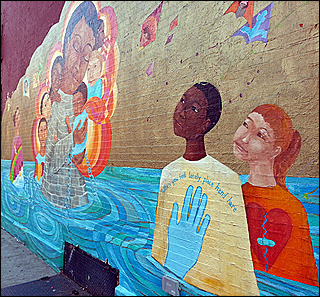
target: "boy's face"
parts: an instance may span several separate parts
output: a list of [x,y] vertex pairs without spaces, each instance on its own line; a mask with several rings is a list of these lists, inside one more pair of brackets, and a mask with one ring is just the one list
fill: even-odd
[[102,65],[101,60],[95,57],[94,57],[90,59],[90,60],[87,71],[88,81],[91,84],[96,82],[101,76]]
[[84,107],[85,101],[81,92],[77,92],[77,93],[73,95],[73,113],[75,117],[76,117],[81,114],[82,109],[83,105]]
[[182,96],[175,109],[173,117],[173,123],[174,131],[175,135],[182,137],[188,140],[194,140],[201,136],[205,134],[209,125],[211,121],[207,117],[208,102],[203,92],[194,86],[185,92]]

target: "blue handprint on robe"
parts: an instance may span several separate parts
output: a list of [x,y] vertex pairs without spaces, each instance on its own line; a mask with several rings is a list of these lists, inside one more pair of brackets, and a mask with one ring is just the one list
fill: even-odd
[[168,230],[168,250],[164,266],[179,277],[183,279],[187,273],[196,263],[200,254],[204,237],[205,234],[210,222],[210,216],[206,214],[200,227],[200,223],[204,214],[207,203],[207,195],[203,193],[201,201],[200,200],[202,192],[202,188],[199,186],[196,190],[191,203],[191,200],[193,192],[193,187],[191,184],[187,189],[181,213],[180,221],[178,223],[178,215],[179,207],[177,203],[173,204],[172,212]]

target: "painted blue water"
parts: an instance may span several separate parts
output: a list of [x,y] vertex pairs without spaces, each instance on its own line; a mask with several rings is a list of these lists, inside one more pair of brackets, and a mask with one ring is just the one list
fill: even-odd
[[[108,258],[109,264],[120,270],[120,285],[135,295],[167,295],[162,290],[162,275],[172,275],[151,257],[155,217],[161,170],[155,169],[108,167],[95,179],[95,188],[91,188],[93,184],[90,179],[86,178],[89,202],[87,205],[73,209],[63,209],[52,206],[41,193],[39,186],[33,178],[34,170],[34,162],[24,162],[24,171],[25,183],[23,188],[17,188],[13,186],[9,178],[10,160],[1,160],[1,206],[2,226],[25,244],[53,267],[62,268],[62,257],[65,240],[71,243],[104,261]],[[314,193],[306,201],[304,194],[313,191],[319,184],[319,179],[301,178],[287,178],[288,188],[303,204],[307,210],[313,242],[316,261],[319,268],[319,191]],[[261,272],[256,272],[259,287],[261,295],[306,295],[318,295],[319,288],[306,285],[269,275]],[[212,295],[181,281],[182,290],[181,295],[206,296]],[[242,183],[246,182],[248,176],[240,176]]]

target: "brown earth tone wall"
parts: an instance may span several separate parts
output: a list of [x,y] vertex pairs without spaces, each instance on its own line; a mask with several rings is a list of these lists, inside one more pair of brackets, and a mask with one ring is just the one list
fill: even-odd
[[5,106],[7,96],[11,97],[12,94],[17,87],[19,79],[25,74],[26,69],[35,50],[42,42],[52,25],[58,22],[65,1],[1,1],[1,119]]
[[[56,21],[50,11],[55,7],[50,1],[36,7],[37,17],[31,16],[29,2],[19,2],[2,10],[4,29],[21,28],[20,35],[3,30],[2,51],[2,84],[15,90],[5,99],[1,123],[1,226],[20,240],[58,272],[62,267],[64,245],[67,241],[120,270],[119,285],[114,292],[116,296],[165,295],[163,276],[174,278],[180,285],[181,295],[201,296],[205,295],[319,295],[319,151],[319,2],[281,1],[66,1]],[[10,51],[8,36],[12,37],[17,51]],[[42,14],[50,19],[49,30],[43,21]],[[41,27],[36,43],[37,27]],[[33,52],[31,59],[25,48]]]
[[[232,35],[247,21],[243,18],[236,18],[233,13],[223,15],[230,3],[225,2],[165,1],[163,5],[155,40],[139,51],[139,44],[141,27],[145,17],[158,3],[153,1],[141,2],[128,2],[124,5],[117,1],[112,3],[117,15],[119,58],[119,65],[117,81],[118,91],[117,105],[111,121],[112,133],[112,143],[108,166],[116,166],[162,168],[183,153],[184,140],[174,135],[172,125],[172,116],[176,104],[185,90],[198,81],[209,81],[217,87],[222,95],[223,107],[222,115],[218,124],[205,138],[207,153],[242,175],[248,172],[247,165],[233,157],[232,146],[233,134],[249,112],[259,105],[266,103],[276,104],[284,109],[292,119],[294,127],[299,130],[302,138],[302,146],[300,154],[287,175],[292,176],[318,177],[319,160],[318,155],[319,86],[319,34],[318,19],[319,7],[318,2],[281,1],[274,2],[267,43],[259,41],[246,44],[244,38]],[[24,153],[25,160],[32,160],[30,137],[34,106],[35,93],[27,100],[20,95],[21,80],[18,89],[8,102],[12,107],[18,104],[24,105],[22,117]],[[2,159],[10,159],[10,149],[13,136],[12,109],[5,113],[2,122]],[[258,12],[271,2],[256,2],[254,12]],[[10,80],[11,71],[7,67],[1,79],[5,82]],[[169,32],[170,24],[178,15],[178,26]],[[148,76],[145,72],[152,62],[154,62],[153,74]],[[173,33],[172,41],[166,45],[167,38]],[[45,64],[46,54],[40,60]],[[3,47],[3,54],[7,54],[7,48]]]

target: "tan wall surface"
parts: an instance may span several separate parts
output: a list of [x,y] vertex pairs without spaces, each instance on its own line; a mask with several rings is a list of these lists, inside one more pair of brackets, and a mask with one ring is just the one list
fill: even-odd
[[[274,1],[267,44],[259,41],[246,44],[244,38],[231,36],[247,21],[243,18],[236,18],[234,13],[223,15],[232,2],[228,1],[164,1],[155,40],[139,51],[139,43],[142,24],[148,15],[160,4],[156,1],[130,2],[102,1],[101,6],[109,5],[114,8],[117,18],[117,42],[119,54],[119,64],[117,80],[117,105],[111,121],[112,133],[111,152],[107,166],[161,168],[184,153],[184,140],[174,135],[172,124],[173,111],[181,95],[193,84],[200,81],[209,81],[219,89],[223,102],[223,111],[219,123],[205,138],[207,153],[240,174],[248,174],[248,166],[234,157],[232,150],[232,140],[234,133],[248,115],[256,106],[266,103],[276,104],[284,109],[292,119],[294,127],[300,132],[302,139],[302,147],[299,155],[287,176],[319,177],[319,171],[319,39],[319,1]],[[29,77],[31,86],[34,73],[40,70],[39,62],[45,67],[50,49],[56,41],[55,36],[61,36],[61,23],[52,27],[42,46],[36,50],[24,77],[20,80],[17,91],[7,101],[1,125],[2,138],[1,159],[10,159],[12,140],[14,136],[12,116],[16,106],[21,106],[21,132],[24,160],[33,161],[31,145],[31,132],[33,120],[35,116],[35,103],[37,88],[31,88],[29,98],[22,96],[22,82],[25,77]],[[272,2],[256,1],[254,9],[254,15]],[[169,33],[169,25],[178,15],[178,25]],[[153,75],[148,76],[145,72],[154,60]],[[45,69],[40,72],[40,82],[45,79]],[[173,38],[171,42],[165,45],[167,39],[173,33]],[[67,12],[65,7],[60,17]]]

